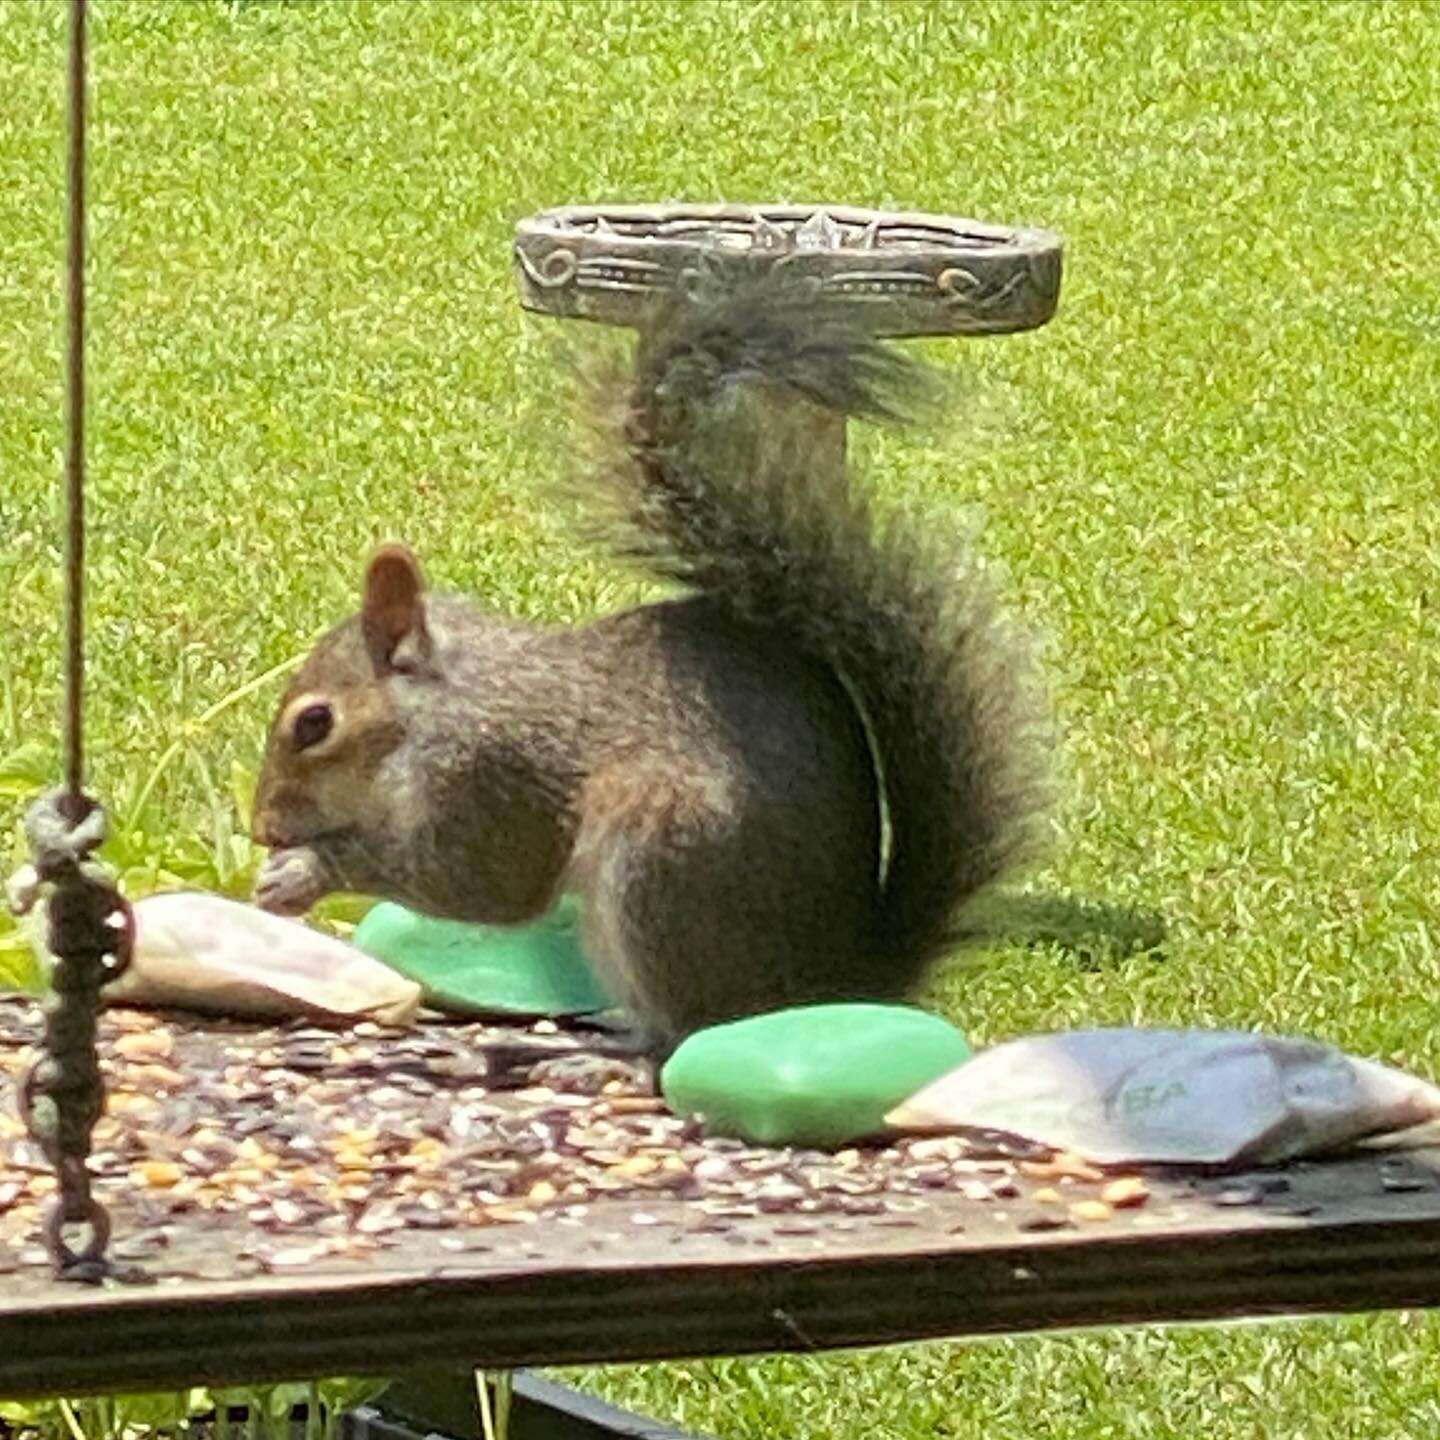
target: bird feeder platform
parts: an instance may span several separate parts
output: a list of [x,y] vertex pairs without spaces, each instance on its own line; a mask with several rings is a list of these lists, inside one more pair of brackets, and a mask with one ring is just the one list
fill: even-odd
[[[1107,1175],[991,1136],[894,1141],[835,1154],[754,1148],[706,1137],[644,1094],[622,1065],[592,1094],[610,1062],[587,1052],[585,1034],[438,1022],[399,1032],[214,1024],[110,1010],[100,1024],[110,1110],[97,1128],[92,1162],[96,1195],[113,1216],[115,1280],[96,1288],[53,1279],[39,1224],[49,1174],[13,1117],[0,1121],[0,1395],[75,1394],[333,1374],[395,1374],[418,1368],[512,1367],[830,1348],[1045,1329],[1433,1305],[1440,1294],[1440,1151],[1368,1156],[1242,1175]],[[42,1039],[37,1008],[0,1003],[0,1072],[18,1076]]]

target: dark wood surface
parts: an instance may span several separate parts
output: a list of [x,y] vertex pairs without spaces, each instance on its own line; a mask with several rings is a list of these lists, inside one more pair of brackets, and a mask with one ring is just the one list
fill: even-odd
[[0,1305],[0,1393],[22,1395],[343,1373],[382,1373],[442,1362],[504,1366],[825,1348],[1053,1328],[1433,1305],[1440,1296],[1440,1198],[1432,1191],[1394,1194],[1380,1191],[1378,1166],[1369,1160],[1319,1167],[1295,1178],[1292,1194],[1321,1207],[1314,1215],[1283,1214],[1268,1204],[1230,1209],[1163,1183],[1146,1209],[1083,1231],[1027,1233],[1011,1214],[943,1196],[904,1229],[871,1221],[847,1232],[790,1237],[770,1218],[751,1220],[725,1237],[696,1232],[677,1214],[673,1224],[635,1228],[629,1202],[600,1207],[591,1224],[570,1231],[545,1220],[484,1253],[438,1255],[422,1233],[372,1263],[322,1261],[299,1272],[230,1280],[198,1277],[222,1269],[235,1238],[218,1225],[189,1232],[155,1271],[157,1283],[95,1290],[58,1284],[36,1274],[10,1275]]
[[[1104,1185],[1060,1180],[1006,1161],[957,1161],[954,1182],[910,1185],[892,1147],[851,1157],[850,1177],[890,1176],[865,1213],[738,1206],[732,1216],[700,1191],[599,1193],[577,1214],[542,1206],[522,1223],[457,1222],[393,1229],[380,1244],[309,1252],[305,1227],[278,1236],[255,1225],[252,1211],[185,1211],[160,1230],[123,1174],[98,1186],[115,1213],[117,1249],[139,1256],[140,1275],[96,1289],[54,1281],[27,1240],[0,1239],[0,1395],[41,1395],[462,1365],[516,1366],[837,1347],[1053,1328],[1434,1305],[1440,1297],[1440,1151],[1417,1151],[1402,1160],[1373,1155],[1238,1178],[1148,1177],[1148,1202],[1088,1221],[1072,1205]],[[230,1035],[190,1036],[225,1074]],[[750,1160],[691,1138],[678,1154]],[[294,1113],[297,1094],[275,1080],[276,1110]],[[0,1143],[0,1186],[19,1147]],[[172,1061],[200,1077],[202,1058],[187,1052]],[[153,1246],[135,1245],[141,1223],[150,1223]],[[369,1183],[399,1184],[388,1169]]]

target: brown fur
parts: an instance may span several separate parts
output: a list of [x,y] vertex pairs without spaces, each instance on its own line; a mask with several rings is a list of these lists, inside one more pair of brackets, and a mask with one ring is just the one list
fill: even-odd
[[[655,320],[637,379],[607,393],[609,449],[590,481],[610,545],[698,592],[565,631],[517,626],[450,597],[426,598],[413,559],[391,546],[372,561],[361,611],[324,639],[291,686],[270,732],[254,829],[275,854],[258,887],[262,904],[297,910],[333,887],[385,895],[437,915],[506,924],[538,916],[567,888],[583,894],[587,949],[608,984],[662,1049],[698,1026],[779,1006],[823,999],[901,997],[965,930],[964,905],[1017,857],[1039,797],[1025,693],[982,586],[896,527],[877,524],[833,445],[814,444],[813,407],[880,418],[897,413],[922,382],[920,373],[777,276],[709,303],[680,302]],[[303,748],[296,717],[310,710]]]

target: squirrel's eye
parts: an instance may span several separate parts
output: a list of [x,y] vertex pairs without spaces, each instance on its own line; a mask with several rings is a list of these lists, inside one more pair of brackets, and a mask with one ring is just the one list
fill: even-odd
[[295,718],[292,725],[292,739],[297,749],[305,750],[321,743],[332,733],[334,722],[333,708],[327,703],[317,703],[306,707]]

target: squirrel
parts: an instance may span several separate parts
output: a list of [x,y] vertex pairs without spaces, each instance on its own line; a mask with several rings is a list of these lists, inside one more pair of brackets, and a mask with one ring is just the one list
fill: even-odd
[[791,1004],[908,998],[938,959],[977,933],[972,902],[1026,851],[1045,801],[1028,678],[982,578],[897,517],[876,518],[839,445],[821,442],[815,416],[905,421],[934,376],[779,267],[702,298],[672,293],[650,316],[628,375],[618,370],[598,387],[606,446],[586,485],[610,551],[685,591],[571,629],[527,626],[425,588],[418,562],[404,545],[381,546],[364,571],[360,609],[319,641],[285,693],[269,728],[251,829],[268,853],[254,892],[263,908],[297,915],[335,889],[382,896],[437,917],[510,925],[540,916],[565,891],[580,896],[584,953],[655,1056],[697,1029]]

